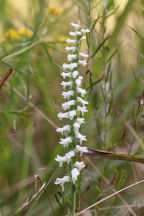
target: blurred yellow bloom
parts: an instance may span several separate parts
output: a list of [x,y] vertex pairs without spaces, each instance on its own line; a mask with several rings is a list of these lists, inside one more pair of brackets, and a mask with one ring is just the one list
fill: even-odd
[[10,38],[14,40],[16,40],[20,38],[20,37],[19,33],[15,30],[13,29],[9,29],[4,35],[4,37],[10,39]]
[[19,37],[26,36],[30,36],[34,33],[30,30],[25,28],[24,28],[17,30],[13,29],[9,29],[4,35],[4,38],[8,39],[17,40],[21,38]]
[[29,29],[25,28],[20,29],[18,30],[18,34],[22,36],[30,36],[34,33]]
[[49,7],[48,10],[48,11],[51,15],[56,16],[60,15],[62,13],[62,9],[57,5],[53,5]]
[[59,41],[64,42],[66,42],[67,38],[66,36],[60,36],[59,39]]

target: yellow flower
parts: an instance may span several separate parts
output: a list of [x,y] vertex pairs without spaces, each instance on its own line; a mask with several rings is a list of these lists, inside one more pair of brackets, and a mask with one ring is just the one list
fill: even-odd
[[52,16],[57,16],[61,14],[62,13],[62,9],[57,5],[53,5],[49,7],[48,10],[49,14],[54,15]]
[[21,36],[30,36],[34,33],[29,29],[25,28],[20,29],[18,30],[18,34]]
[[60,36],[59,39],[59,41],[64,42],[66,42],[67,38],[66,36]]
[[20,38],[20,37],[19,33],[15,30],[10,28],[4,35],[5,38],[16,40]]
[[7,39],[17,40],[21,38],[23,36],[31,36],[33,33],[31,30],[24,28],[17,30],[11,28],[4,34],[4,38]]

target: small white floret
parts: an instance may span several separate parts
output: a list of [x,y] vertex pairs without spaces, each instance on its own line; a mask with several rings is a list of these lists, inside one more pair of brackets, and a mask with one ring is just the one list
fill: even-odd
[[66,48],[66,51],[76,51],[76,47],[70,47],[66,46],[65,50]]
[[81,103],[82,103],[83,106],[88,104],[88,102],[84,100],[80,97],[77,97],[77,101]]
[[82,29],[81,31],[84,33],[89,33],[91,31],[88,29]]
[[68,118],[68,112],[64,113],[60,113],[62,112],[58,113],[58,115],[57,115],[60,120],[62,120],[64,118]]
[[86,93],[87,93],[86,90],[78,87],[77,90],[77,92],[81,94],[81,95],[83,98]]
[[81,145],[83,141],[87,141],[86,136],[85,136],[78,132],[75,132],[76,138],[78,138],[80,142]]
[[61,75],[64,79],[68,77],[71,77],[71,73],[70,72],[64,73],[66,72],[62,72]]
[[68,38],[66,41],[67,43],[74,44],[76,43],[76,40],[72,40]]
[[73,168],[71,172],[72,176],[72,180],[73,184],[75,184],[77,180],[80,173],[78,169],[77,168]]
[[71,137],[67,137],[65,138],[61,138],[59,143],[62,145],[63,145],[64,149],[66,146],[67,148],[69,144],[72,143],[72,138]]
[[62,178],[57,178],[55,182],[56,185],[59,184],[61,185],[63,193],[64,191],[64,185],[65,183],[70,181],[70,177],[69,176],[65,176]]
[[72,74],[72,77],[75,79],[78,75],[78,71],[74,71]]
[[76,167],[79,171],[80,172],[85,166],[84,162],[83,161],[81,162],[76,161],[76,164],[75,162],[74,167]]
[[80,124],[81,124],[85,123],[84,118],[77,118],[77,122]]
[[70,131],[70,126],[69,125],[65,125],[65,126],[61,128],[57,128],[56,131],[60,133],[62,133],[62,136],[64,132],[66,132]]
[[72,81],[67,81],[69,82],[62,81],[61,84],[65,90],[65,87],[69,86],[70,88],[72,85]]
[[71,161],[71,157],[72,159],[75,155],[75,152],[73,151],[69,151],[69,152],[65,154],[66,161],[69,165],[69,162]]
[[74,116],[76,116],[77,115],[76,110],[73,110],[68,112],[68,116],[70,120],[73,120]]
[[72,70],[77,67],[77,63],[72,63],[68,64],[64,63],[62,67],[63,67],[64,70],[68,69]]
[[74,36],[75,38],[76,34],[75,32],[69,32],[70,37],[71,36]]
[[75,132],[79,132],[78,131],[80,127],[80,123],[79,122],[75,122],[73,125]]
[[77,64],[77,63],[72,63],[70,64],[70,68],[72,71],[75,67],[76,69],[78,65]]
[[59,163],[59,167],[63,167],[62,166],[65,161],[65,155],[64,157],[57,155],[58,156],[54,159]]
[[69,32],[70,37],[71,36],[75,36],[74,37],[77,35],[80,35],[78,36],[82,35],[82,32],[81,31],[78,31],[74,32]]
[[87,39],[86,38],[86,36],[82,36],[80,39],[80,41],[83,40]]
[[71,23],[71,24],[74,28],[79,29],[80,27],[80,25],[79,24]]
[[65,99],[69,99],[70,97],[74,95],[74,91],[71,90],[66,92],[64,91],[63,90],[62,94]]
[[81,52],[78,54],[82,57],[88,58],[88,55]]
[[75,101],[73,100],[71,100],[62,104],[62,108],[65,110],[68,110],[71,106],[75,105]]
[[74,54],[68,54],[67,58],[69,62],[70,61],[71,61],[77,58],[78,57]]
[[81,76],[79,76],[75,81],[75,82],[77,86],[78,89],[81,85],[83,77]]
[[86,60],[79,60],[79,64],[83,66],[86,66],[87,64]]
[[87,112],[88,112],[88,111],[84,105],[83,107],[77,106],[77,111],[80,111],[82,113],[82,117],[84,113]]
[[81,157],[83,153],[88,152],[88,151],[87,147],[83,147],[79,145],[76,145],[75,151],[76,153],[80,153],[80,155]]
[[69,64],[64,63],[62,66],[64,70],[69,69],[70,69],[70,68]]

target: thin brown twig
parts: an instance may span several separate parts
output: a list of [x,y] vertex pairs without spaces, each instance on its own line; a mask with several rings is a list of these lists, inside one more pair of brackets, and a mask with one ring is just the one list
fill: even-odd
[[[35,199],[35,216],[39,215],[38,214],[37,201],[37,199]],[[35,193],[37,193],[38,192],[37,187],[37,175],[35,175]]]
[[[108,206],[100,208],[99,207],[99,211],[103,211],[111,209],[120,209],[127,208],[127,205],[121,205],[117,206],[111,206],[113,207]],[[129,205],[131,208],[142,208],[144,205],[144,204],[137,204],[134,202],[133,204]]]
[[[52,205],[51,201],[47,192],[44,187],[43,189],[47,197],[49,202],[54,216],[56,216],[54,210],[53,206]],[[40,183],[42,186],[43,184],[39,176],[37,175],[35,175],[35,179],[36,177],[37,179]]]
[[12,66],[5,74],[2,78],[2,80],[0,82],[0,89],[1,89],[3,85],[8,78],[11,74],[13,70]]
[[[106,197],[91,205],[84,209],[80,212],[78,212],[74,215],[77,216],[83,214],[83,213],[99,204],[105,201],[106,200],[107,200],[116,195],[126,190],[128,190],[128,189],[133,187],[139,184],[144,183],[144,179],[142,180],[141,180],[130,185],[118,191],[117,191],[110,195]],[[137,216],[136,213],[135,215]]]
[[[86,157],[87,162],[91,165],[96,172],[100,175],[107,184],[110,184],[110,181],[104,176],[103,175],[100,171],[93,163],[90,159]],[[129,205],[123,198],[120,194],[117,194],[118,198],[125,204],[123,205],[126,205],[129,211],[129,213],[130,211],[133,216],[137,216],[135,212],[133,210]],[[116,193],[116,189],[115,188],[112,189],[114,193],[115,191]]]

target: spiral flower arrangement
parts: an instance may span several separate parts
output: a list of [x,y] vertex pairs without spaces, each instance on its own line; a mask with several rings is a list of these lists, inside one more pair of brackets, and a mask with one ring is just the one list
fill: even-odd
[[81,145],[83,141],[86,141],[86,136],[80,133],[81,126],[85,121],[84,117],[84,113],[88,111],[87,108],[88,102],[83,99],[87,91],[81,87],[83,77],[79,75],[79,65],[86,66],[87,64],[86,58],[88,58],[88,55],[80,52],[81,42],[86,38],[85,34],[91,31],[88,29],[82,29],[80,23],[76,24],[71,22],[71,25],[75,28],[75,32],[69,32],[69,35],[73,37],[73,39],[67,39],[67,44],[71,44],[71,46],[66,46],[66,51],[69,52],[67,56],[68,62],[62,65],[63,71],[61,74],[64,80],[61,84],[64,90],[62,93],[62,95],[66,101],[62,105],[64,112],[57,113],[60,120],[64,119],[68,120],[66,125],[61,128],[58,128],[56,131],[62,134],[62,138],[60,138],[59,144],[66,148],[67,152],[64,156],[57,155],[55,159],[59,164],[61,168],[65,162],[67,165],[67,174],[62,178],[57,178],[54,184],[60,184],[64,193],[64,184],[67,182],[71,182],[74,188],[76,188],[76,183],[80,174],[81,170],[86,166],[83,161],[81,162],[77,161],[77,154],[79,153],[81,157],[82,153],[83,153],[88,151],[87,147],[82,147]]

